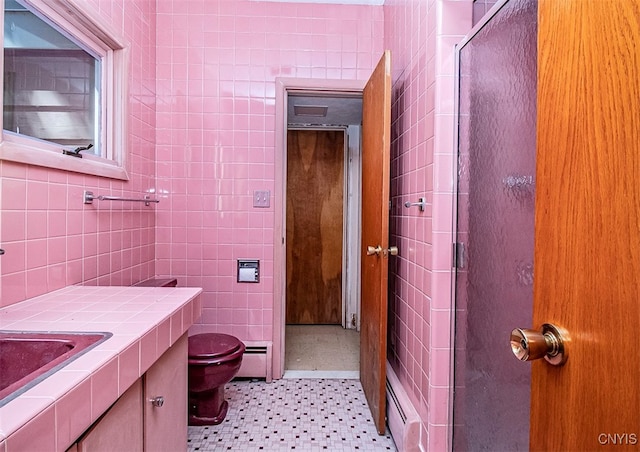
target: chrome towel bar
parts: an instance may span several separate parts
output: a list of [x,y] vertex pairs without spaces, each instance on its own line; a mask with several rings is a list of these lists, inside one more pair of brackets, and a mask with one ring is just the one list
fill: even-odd
[[100,196],[94,196],[93,192],[85,190],[83,193],[84,204],[92,204],[94,199],[100,200],[111,201],[119,201],[140,202],[144,202],[145,206],[149,206],[151,202],[152,203],[158,203],[161,202],[157,199],[151,199],[149,195],[144,195],[144,199],[130,198],[124,198],[120,197],[99,195]]

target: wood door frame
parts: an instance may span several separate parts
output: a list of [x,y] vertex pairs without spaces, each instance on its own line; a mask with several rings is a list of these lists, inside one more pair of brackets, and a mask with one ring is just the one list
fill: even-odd
[[285,78],[279,77],[275,79],[276,85],[275,111],[276,115],[275,134],[274,229],[273,323],[273,355],[272,378],[279,379],[284,375],[285,355],[286,298],[286,180],[287,150],[286,146],[288,129],[287,114],[288,93],[334,94],[338,95],[350,94],[361,95],[367,82],[362,80],[331,80],[296,78]]

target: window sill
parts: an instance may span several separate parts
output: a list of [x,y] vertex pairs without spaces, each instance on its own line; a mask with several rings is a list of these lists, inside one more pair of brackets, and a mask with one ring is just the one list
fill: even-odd
[[114,162],[91,155],[85,155],[81,158],[62,154],[62,148],[56,151],[43,149],[22,144],[14,143],[5,139],[0,145],[0,159],[68,171],[122,180],[129,180],[129,177],[124,167],[118,165]]

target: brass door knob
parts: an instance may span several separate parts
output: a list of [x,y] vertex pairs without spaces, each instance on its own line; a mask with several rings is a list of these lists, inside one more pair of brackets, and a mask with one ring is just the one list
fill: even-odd
[[382,252],[382,248],[379,244],[377,247],[369,246],[367,248],[367,255],[378,255]]
[[543,358],[552,365],[561,365],[565,363],[567,359],[566,343],[566,333],[556,326],[551,324],[543,324],[541,332],[531,329],[526,329],[516,328],[511,333],[510,343],[513,354],[521,361],[529,361]]
[[386,258],[389,255],[394,255],[392,256],[398,255],[398,249],[396,246],[392,246],[387,249],[383,249],[379,244],[377,247],[369,246],[367,248],[367,255],[380,255],[381,252]]

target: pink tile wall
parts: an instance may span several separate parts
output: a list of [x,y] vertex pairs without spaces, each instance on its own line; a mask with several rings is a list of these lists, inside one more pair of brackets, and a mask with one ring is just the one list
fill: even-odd
[[[157,164],[158,190],[163,199],[158,208],[157,223],[157,274],[177,277],[180,285],[203,286],[203,316],[192,332],[215,331],[233,334],[243,340],[270,341],[273,335],[273,271],[275,160],[275,77],[329,79],[367,79],[383,51],[383,7],[293,3],[256,2],[244,0],[198,1],[158,0],[157,128]],[[260,284],[237,284],[236,260],[240,258],[260,258]],[[253,190],[271,190],[271,208],[252,208]]]
[[497,1],[495,0],[474,0],[473,9],[473,25],[477,24],[484,16],[493,6]]
[[[389,359],[397,375],[420,415],[422,424],[421,441],[424,450],[446,450],[448,446],[449,417],[452,280],[451,265],[454,174],[455,154],[454,143],[454,46],[471,27],[472,0],[387,0],[384,7],[385,21],[385,46],[391,49],[393,58],[392,141],[392,195],[391,240],[401,251],[399,258],[392,262]],[[428,204],[424,212],[403,206],[405,201],[417,202],[419,197],[425,197]]]
[[0,308],[70,284],[127,285],[155,275],[155,226],[154,207],[146,208],[136,204],[112,204],[97,201],[92,205],[83,205],[82,192],[86,189],[101,194],[139,197],[142,193],[155,190],[155,60],[156,46],[155,2],[146,0],[90,0],[105,22],[120,32],[131,45],[129,109],[129,135],[130,153],[128,157],[129,181],[125,182],[4,161],[0,161],[0,245],[7,253],[0,258]]

